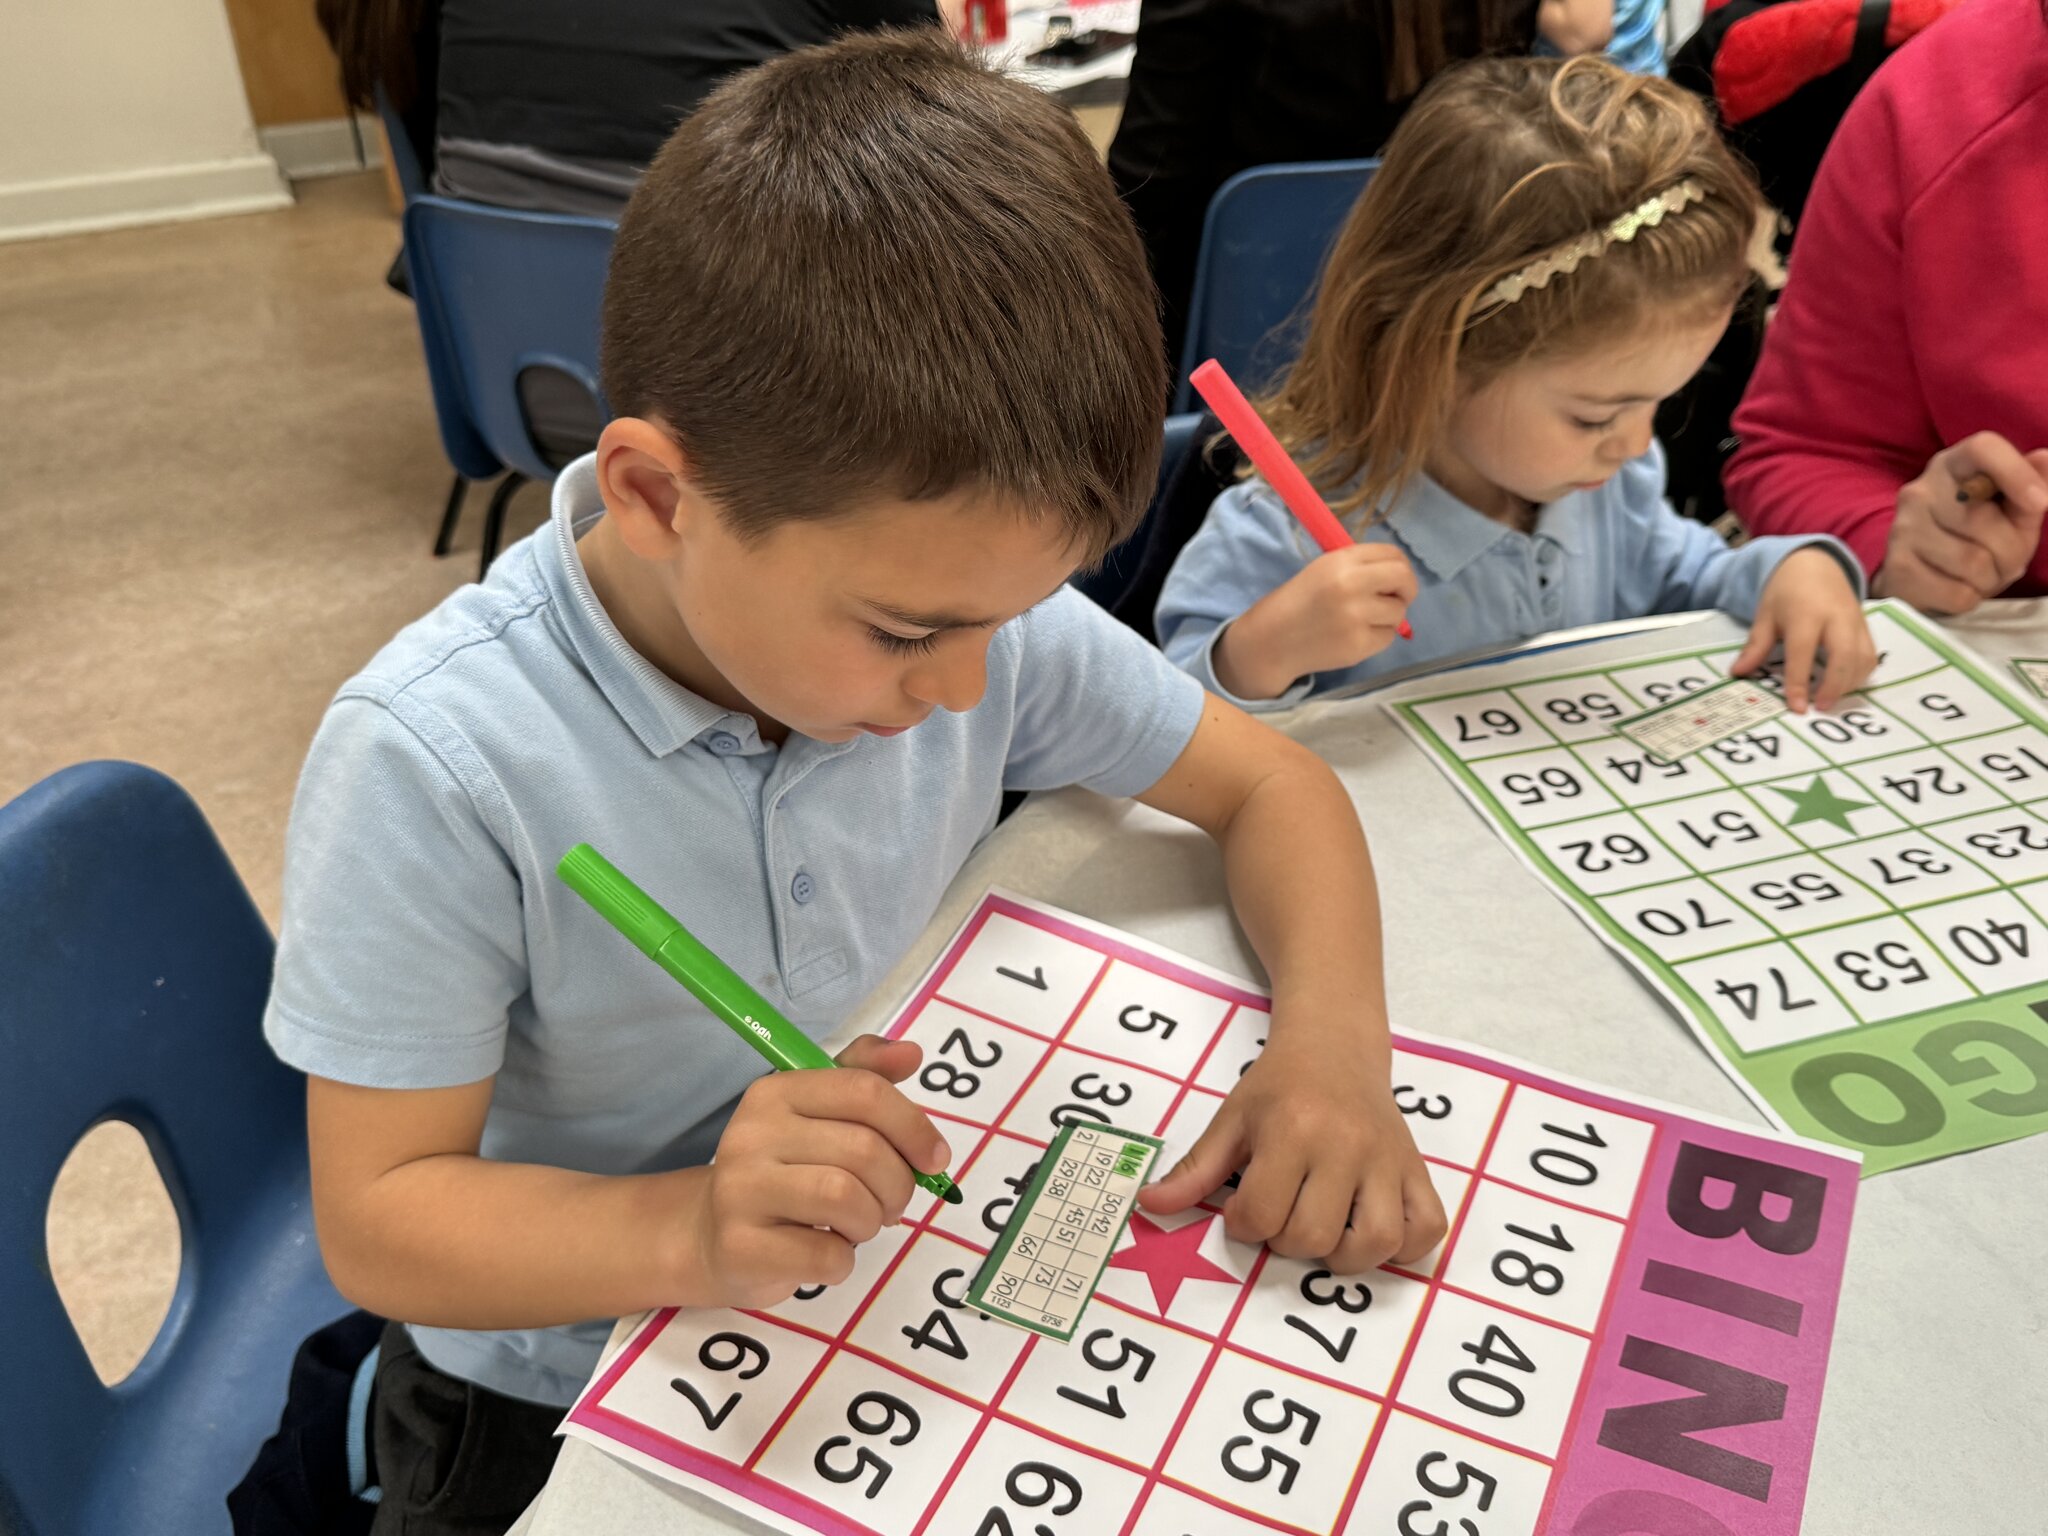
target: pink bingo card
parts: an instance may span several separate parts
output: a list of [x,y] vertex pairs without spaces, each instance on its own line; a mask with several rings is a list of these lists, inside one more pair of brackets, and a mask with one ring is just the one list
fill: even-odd
[[965,1308],[964,1293],[1059,1126],[1090,1119],[1160,1135],[1164,1169],[1185,1151],[1264,1043],[1269,1002],[1259,989],[1112,929],[999,892],[981,902],[887,1031],[922,1044],[925,1064],[906,1089],[943,1124],[967,1203],[954,1207],[921,1195],[902,1224],[862,1247],[853,1277],[764,1311],[653,1312],[571,1409],[565,1429],[784,1532],[893,1536],[1496,1536],[1660,1530],[1794,1536],[1800,1520],[1857,1180],[1856,1158],[1836,1149],[1602,1091],[1467,1047],[1397,1035],[1394,1090],[1452,1221],[1445,1241],[1421,1262],[1350,1278],[1229,1240],[1215,1202],[1167,1219],[1136,1212],[1069,1344],[1028,1333]]

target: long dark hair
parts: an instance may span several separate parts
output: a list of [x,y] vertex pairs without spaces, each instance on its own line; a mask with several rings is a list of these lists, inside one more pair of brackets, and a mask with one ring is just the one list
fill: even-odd
[[1366,0],[1377,13],[1386,64],[1387,100],[1405,101],[1451,62],[1480,54],[1497,53],[1527,54],[1534,43],[1532,8],[1525,0]]
[[411,109],[419,88],[414,42],[424,5],[433,0],[316,0],[315,13],[341,63],[343,89],[352,106],[370,108],[380,86],[394,109],[403,114]]

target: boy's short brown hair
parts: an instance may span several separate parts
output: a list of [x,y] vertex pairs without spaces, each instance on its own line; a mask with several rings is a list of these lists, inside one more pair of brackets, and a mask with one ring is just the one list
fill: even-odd
[[966,489],[1030,517],[1056,516],[1084,559],[1097,559],[1134,529],[1155,481],[1167,380],[1153,289],[1136,231],[1085,136],[1068,111],[1037,91],[981,68],[936,29],[863,35],[781,57],[727,83],[679,128],[650,166],[622,217],[603,308],[603,384],[615,412],[660,421],[688,455],[693,476],[746,538],[788,519],[828,517],[885,496],[921,501]]

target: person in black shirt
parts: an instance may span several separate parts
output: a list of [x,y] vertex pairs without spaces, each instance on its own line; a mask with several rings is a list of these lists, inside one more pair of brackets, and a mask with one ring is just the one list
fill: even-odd
[[[433,192],[511,209],[618,219],[646,164],[679,124],[729,75],[850,31],[939,23],[937,0],[527,0],[317,0],[315,11],[341,59],[344,91],[356,105],[371,106],[380,92],[399,117]],[[542,364],[525,370],[518,385],[529,428],[548,461],[565,464],[593,447],[605,415],[579,379]],[[402,262],[395,262],[389,282],[407,293]]]
[[380,87],[404,121],[435,191],[505,207],[617,218],[646,162],[680,122],[729,74],[850,31],[939,22],[935,0],[442,0],[318,0],[317,12],[342,61],[345,91],[356,105],[369,107]]
[[728,75],[849,31],[938,22],[936,0],[603,0],[442,0],[436,188],[450,195],[507,206],[617,217],[645,165],[677,125]]
[[1448,64],[1487,52],[1528,53],[1536,36],[1537,0],[1144,0],[1126,106],[1108,158],[1111,172],[1144,237],[1161,294],[1170,360],[1178,368],[1203,220],[1211,196],[1229,176],[1255,165],[1368,156],[1378,153],[1421,86]]

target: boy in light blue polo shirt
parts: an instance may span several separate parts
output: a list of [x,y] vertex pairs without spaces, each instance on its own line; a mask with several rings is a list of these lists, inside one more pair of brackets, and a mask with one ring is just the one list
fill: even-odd
[[1184,1163],[1144,1197],[1154,1211],[1184,1209],[1243,1169],[1225,1216],[1233,1235],[1350,1272],[1433,1246],[1445,1219],[1391,1096],[1374,881],[1352,806],[1320,761],[1217,700],[1063,584],[1131,530],[1153,477],[1165,383],[1152,293],[1138,240],[1082,133],[1056,104],[975,66],[937,37],[896,34],[795,54],[733,81],[688,121],[642,180],[620,230],[604,307],[605,388],[620,417],[556,485],[552,521],[387,646],[335,699],[313,745],[293,812],[269,1039],[307,1074],[316,1212],[328,1266],[344,1294],[389,1318],[373,1413],[382,1536],[503,1529],[544,1480],[555,1421],[593,1365],[610,1317],[653,1306],[767,1305],[849,1274],[855,1246],[902,1216],[915,1170],[943,1169],[955,1150],[893,1085],[917,1067],[917,1047],[863,1038],[833,1071],[763,1075],[760,1059],[617,938],[550,873],[569,845],[592,841],[813,1037],[827,1036],[905,953],[1011,790],[1082,784],[1196,821],[1221,843],[1236,908],[1275,985],[1271,1042]]

